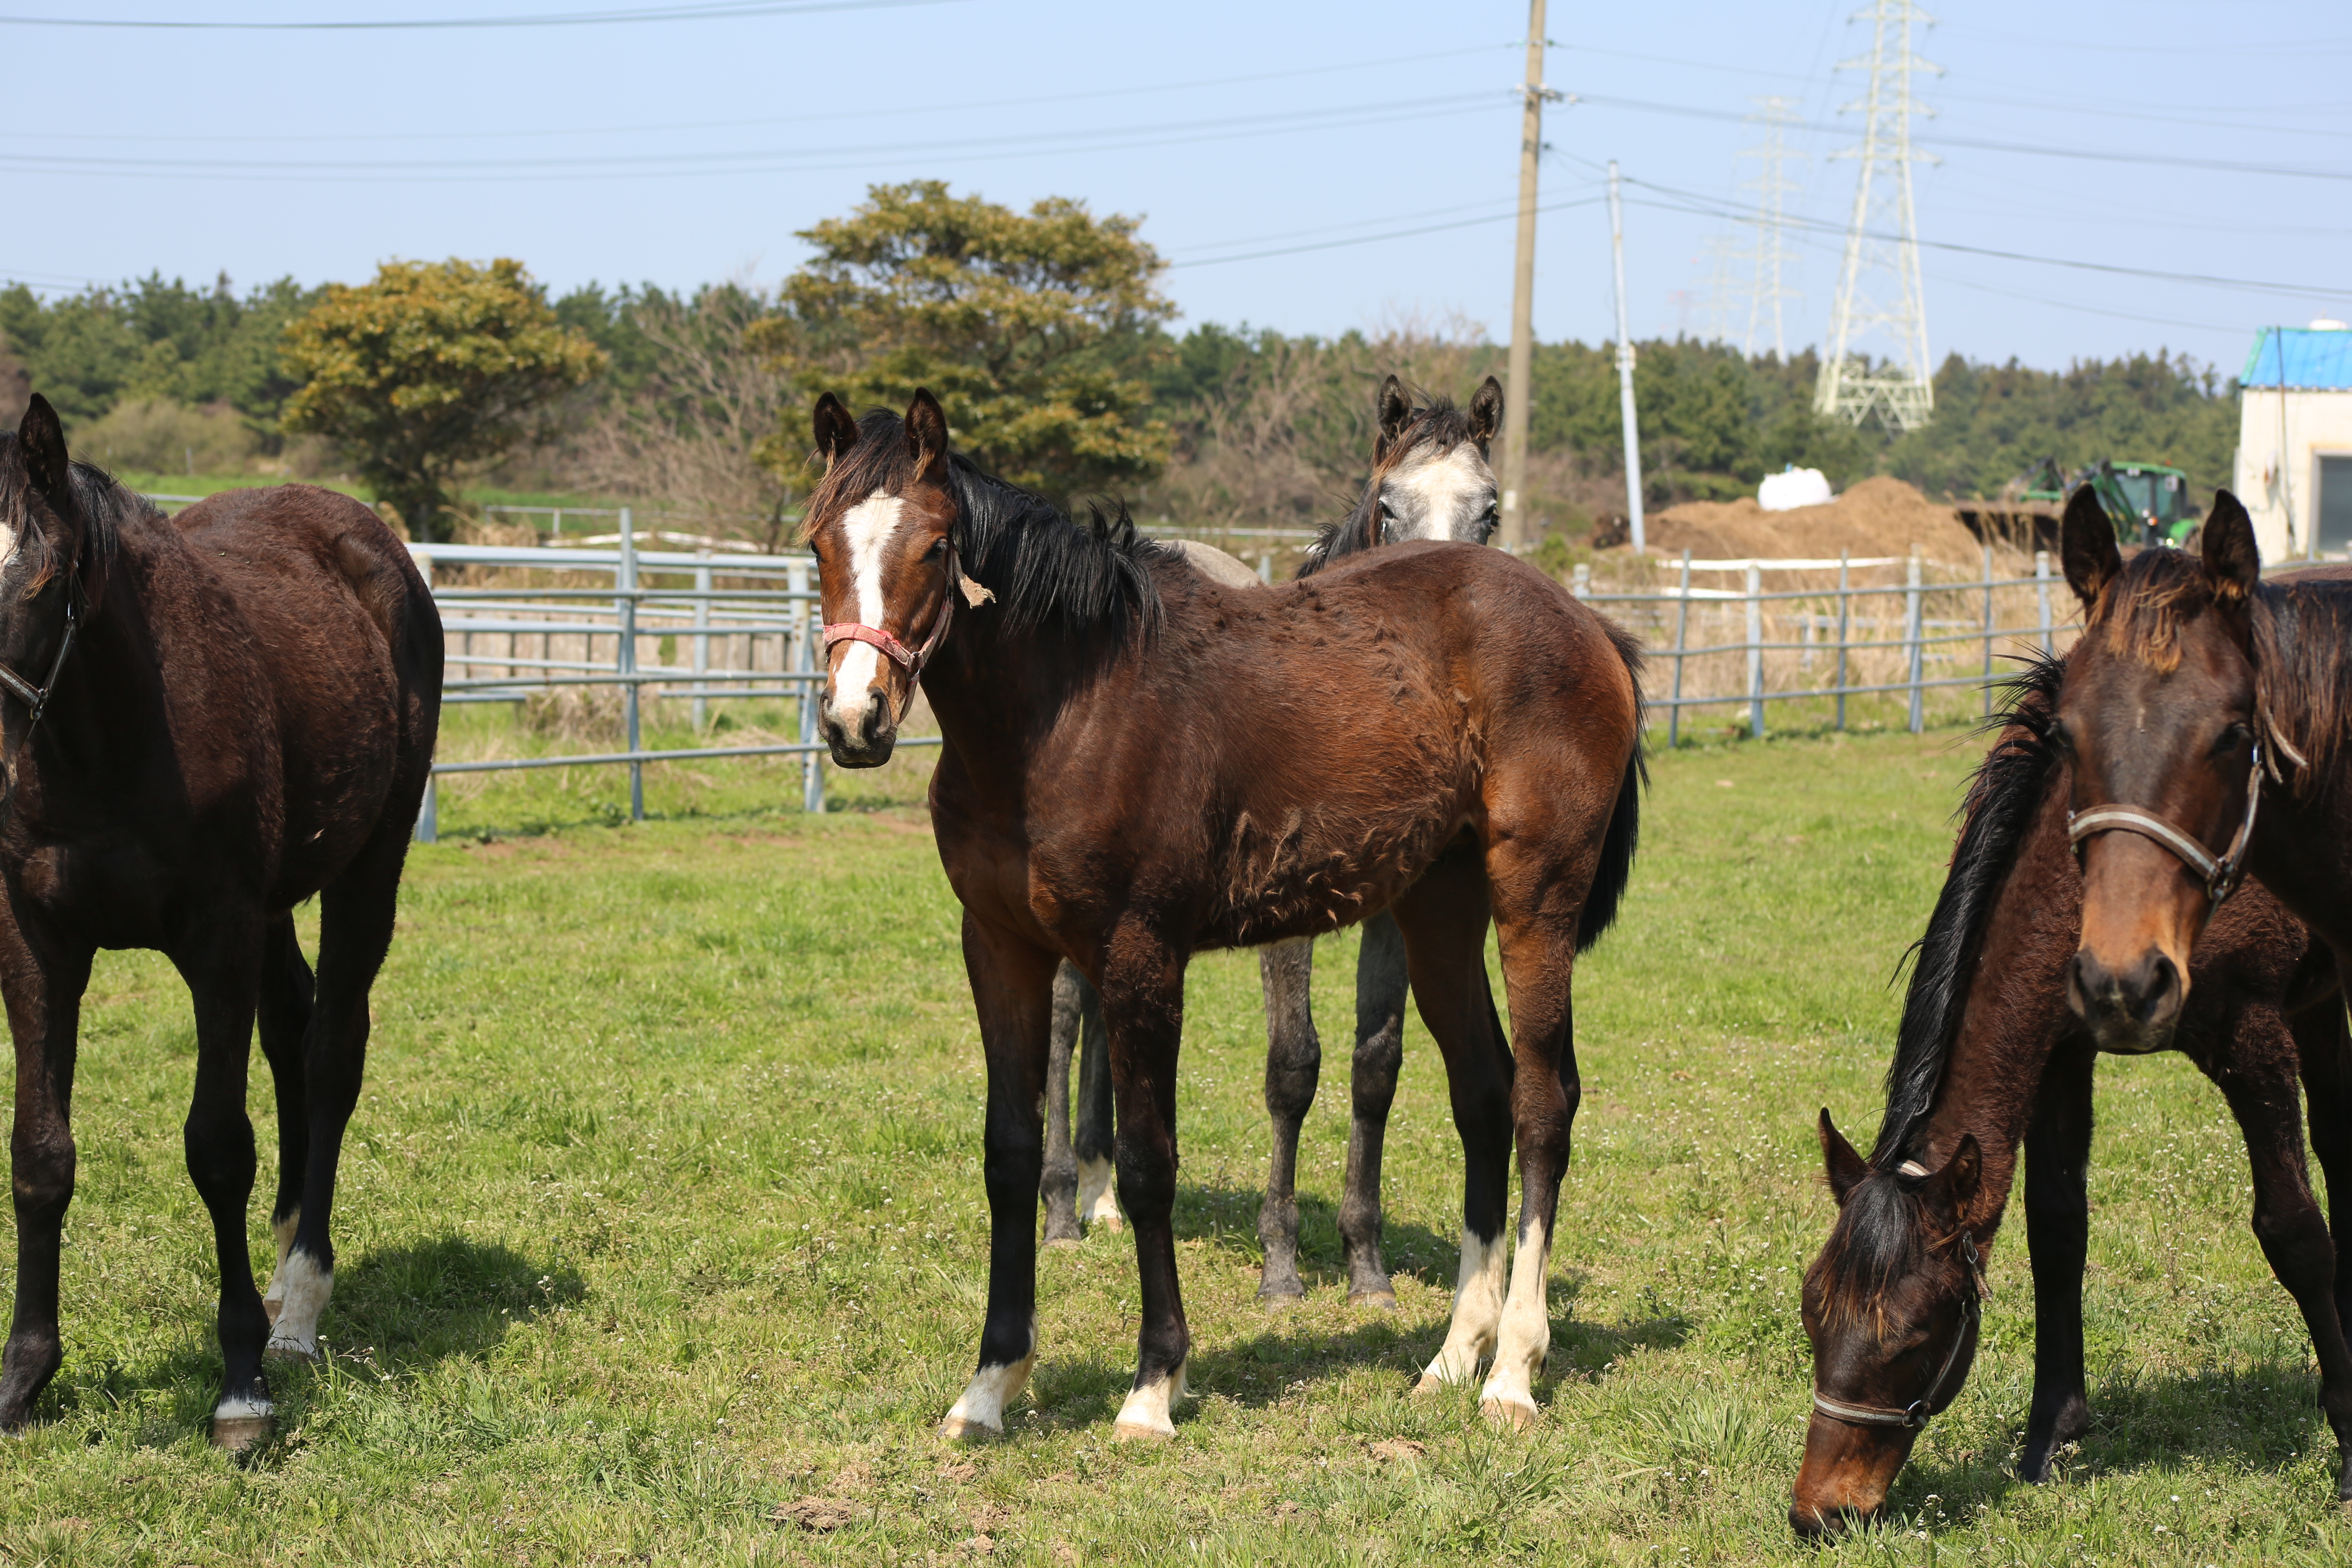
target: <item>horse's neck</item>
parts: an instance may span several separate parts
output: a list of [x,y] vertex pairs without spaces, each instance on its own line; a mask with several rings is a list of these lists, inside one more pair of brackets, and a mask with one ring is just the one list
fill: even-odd
[[1923,1130],[1913,1137],[1910,1155],[1933,1170],[1949,1158],[1964,1134],[1974,1135],[1985,1161],[1981,1190],[1989,1216],[1986,1236],[1997,1226],[2014,1176],[2017,1152],[2034,1109],[2050,1056],[2072,1021],[2065,1001],[2064,967],[2074,948],[2081,889],[2063,834],[2063,792],[2053,788],[2046,797],[1995,895],[1979,951],[1970,964],[1961,1023]]
[[961,773],[987,794],[1012,796],[1022,793],[1027,767],[1065,712],[1071,696],[1073,658],[1066,635],[1048,630],[1010,632],[995,620],[1002,609],[987,605],[961,624],[924,675],[924,689],[946,745],[956,755]]

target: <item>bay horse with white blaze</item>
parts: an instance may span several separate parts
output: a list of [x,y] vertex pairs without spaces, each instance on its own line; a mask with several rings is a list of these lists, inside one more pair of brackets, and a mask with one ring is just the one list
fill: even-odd
[[[1300,577],[1361,551],[1417,539],[1488,543],[1497,524],[1496,487],[1487,455],[1504,407],[1502,387],[1489,375],[1463,409],[1444,396],[1419,395],[1391,374],[1377,391],[1371,472],[1356,504],[1309,546]],[[1365,920],[1356,976],[1356,1033],[1351,1058],[1350,1125],[1339,1218],[1349,1304],[1393,1308],[1397,1298],[1382,1257],[1381,1169],[1386,1126],[1400,1072],[1408,980],[1402,939],[1392,916],[1384,910]],[[1107,1047],[1097,997],[1066,959],[1056,982],[1055,1022],[1049,1064],[1045,1191],[1047,1243],[1075,1239],[1083,1223],[1117,1222],[1109,1190],[1113,1117]],[[1269,1183],[1256,1228],[1265,1255],[1258,1299],[1270,1305],[1305,1296],[1297,1265],[1297,1153],[1301,1127],[1318,1090],[1323,1052],[1311,1008],[1312,937],[1271,943],[1259,951],[1268,1041],[1265,1096],[1274,1133]],[[1256,587],[1249,568],[1220,552],[1182,541],[1192,565],[1225,586]],[[1082,1020],[1076,1138],[1068,1130],[1066,1081]]]
[[[2070,1011],[2066,984],[2080,923],[2083,882],[2069,849],[2066,810],[2074,784],[2054,723],[2063,664],[2042,659],[2016,682],[1996,741],[1971,784],[1948,879],[1916,953],[1875,1149],[1865,1163],[1822,1114],[1819,1130],[1838,1220],[1803,1284],[1803,1323],[1812,1342],[1815,1400],[1790,1519],[1808,1537],[1874,1518],[1921,1430],[1958,1395],[1977,1352],[1989,1260],[2023,1151],[2035,1342],[2031,1408],[2017,1472],[2029,1482],[2045,1479],[2061,1447],[2089,1431],[2083,1313],[2093,1067],[2101,1047]],[[2331,1410],[2352,1380],[2343,1326],[2352,1310],[2352,1258],[2336,1246],[2310,1187],[2298,1074],[2311,1099],[2310,1134],[2339,1209],[2352,1191],[2352,1048],[2333,953],[2260,888],[2249,888],[2221,911],[2195,957],[2196,985],[2170,1041],[2218,1085],[2244,1135],[2252,1171],[2254,1235],[2306,1321]]]
[[[0,1430],[22,1427],[63,1359],[58,1326],[61,1230],[76,1175],[69,1109],[80,1003],[96,949],[150,948],[167,954],[191,990],[198,1039],[195,1086],[184,1132],[187,1168],[211,1217],[222,1281],[216,1327],[226,1371],[211,1428],[215,1443],[239,1449],[268,1435],[273,1418],[264,1354],[315,1355],[319,1317],[333,1285],[329,1219],[343,1131],[358,1098],[369,1025],[367,996],[392,936],[397,887],[436,741],[443,665],[439,616],[405,548],[363,504],[307,485],[226,493],[168,519],[95,468],[69,462],[58,420],[37,395],[14,438],[0,437],[0,726],[7,769],[0,851],[0,983],[17,1053],[12,1157],[18,1256],[15,1310],[0,1379]],[[245,1093],[256,1020],[277,1089],[281,1167],[273,1218],[279,1255],[267,1302],[253,1286],[245,1215],[257,1164]],[[297,946],[292,910],[315,895],[322,905],[316,978]]]
[[[995,1435],[1033,1366],[1041,1125],[1055,969],[1068,957],[1100,992],[1116,1088],[1118,1194],[1135,1229],[1142,1296],[1139,1368],[1115,1429],[1125,1436],[1167,1436],[1189,1350],[1171,1225],[1176,1172],[1175,1081],[1186,963],[1193,951],[1307,936],[1393,908],[1422,1014],[1446,1060],[1467,1167],[1463,1259],[1452,1326],[1423,1382],[1465,1382],[1491,1350],[1486,1406],[1517,1422],[1536,1416],[1532,1384],[1549,1347],[1545,1274],[1576,1099],[1570,985],[1580,937],[1612,913],[1633,859],[1641,783],[1638,659],[1631,645],[1542,574],[1499,552],[1454,544],[1398,544],[1276,590],[1225,590],[1118,520],[1087,529],[950,453],[945,415],[920,391],[902,419],[877,411],[859,422],[828,394],[813,414],[825,472],[807,508],[832,651],[819,716],[836,763],[858,767],[886,761],[913,680],[922,679],[945,741],[930,790],[934,827],[947,877],[964,907],[963,944],[988,1065],[984,1167],[992,1211],[991,1286],[976,1375],[945,1419],[949,1436]],[[1485,935],[1496,923],[1513,1029],[1506,1050],[1486,977]],[[1523,1202],[1507,1289],[1503,1225],[1516,1136]]]

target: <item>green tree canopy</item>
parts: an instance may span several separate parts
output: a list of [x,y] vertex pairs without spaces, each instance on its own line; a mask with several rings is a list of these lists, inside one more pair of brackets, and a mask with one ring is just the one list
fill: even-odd
[[562,324],[520,262],[501,258],[486,267],[454,258],[444,263],[386,261],[373,282],[362,287],[330,286],[322,301],[287,330],[285,363],[304,384],[286,405],[286,428],[326,435],[344,447],[380,498],[394,506],[418,539],[445,538],[450,485],[460,466],[490,459],[544,432],[547,411],[561,395],[602,373],[607,358],[585,334]]
[[[835,390],[853,405],[903,406],[917,386],[929,386],[945,406],[957,444],[1012,481],[1058,494],[1148,480],[1162,468],[1171,449],[1168,427],[1153,416],[1149,363],[1166,342],[1160,328],[1177,312],[1155,285],[1166,263],[1135,235],[1139,220],[1118,215],[1097,218],[1079,201],[1048,197],[1024,215],[976,197],[953,197],[943,181],[870,187],[868,200],[846,218],[828,220],[801,234],[818,253],[784,285],[782,311],[752,328],[752,342],[803,391]],[[770,465],[796,476],[807,447],[804,409],[793,405],[762,454]]]

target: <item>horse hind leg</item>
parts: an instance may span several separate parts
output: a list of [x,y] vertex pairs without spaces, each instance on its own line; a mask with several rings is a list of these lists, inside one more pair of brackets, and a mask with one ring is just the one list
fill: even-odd
[[1351,1072],[1351,1120],[1339,1226],[1349,1279],[1349,1304],[1390,1309],[1397,1305],[1392,1282],[1382,1258],[1383,1215],[1381,1194],[1384,1137],[1402,1059],[1402,1015],[1409,989],[1404,941],[1393,916],[1384,911],[1364,923],[1357,975],[1357,1036]]
[[1123,1227],[1115,1186],[1115,1104],[1108,1032],[1098,994],[1082,974],[1076,976],[1080,1022],[1076,1123],[1074,1148],[1077,1167],[1077,1214],[1082,1226],[1117,1233]]
[[303,1053],[316,993],[314,976],[299,948],[290,913],[272,921],[267,928],[257,1007],[257,1030],[261,1049],[272,1073],[279,1135],[279,1181],[271,1220],[277,1256],[263,1305],[273,1324],[281,1311],[285,1291],[287,1257],[298,1226],[309,1144],[307,1093]]
[[278,1279],[281,1302],[268,1339],[269,1354],[307,1359],[316,1356],[319,1320],[332,1293],[334,1259],[330,1221],[343,1137],[361,1090],[370,1029],[367,998],[392,938],[399,879],[406,852],[406,824],[383,824],[339,879],[320,893],[321,924],[314,998],[302,1051],[308,1133],[299,1206]]
[[1312,1105],[1319,1078],[1321,1054],[1311,1010],[1312,937],[1274,942],[1259,950],[1268,1041],[1264,1095],[1272,1125],[1273,1144],[1269,1180],[1257,1226],[1265,1259],[1258,1299],[1268,1306],[1305,1297],[1297,1265],[1298,1215],[1295,1188],[1297,1148],[1303,1119]]
[[268,1436],[274,1422],[274,1406],[262,1363],[271,1326],[253,1281],[245,1215],[257,1166],[252,1127],[245,1108],[264,937],[260,921],[220,922],[206,951],[173,955],[193,993],[198,1043],[195,1085],[184,1133],[186,1168],[212,1221],[221,1279],[216,1324],[224,1364],[223,1386],[210,1428],[214,1445],[237,1452]]
[[1461,1258],[1448,1334],[1414,1390],[1419,1394],[1469,1381],[1496,1345],[1505,1304],[1507,1242],[1504,1233],[1512,1137],[1510,1059],[1492,1034],[1493,1009],[1484,965],[1487,908],[1483,876],[1475,859],[1457,853],[1442,858],[1396,906],[1413,999],[1446,1064],[1452,1110],[1465,1155],[1464,1226]]
[[1077,1213],[1078,1167],[1073,1149],[1070,1108],[1071,1070],[1081,1028],[1081,989],[1087,983],[1066,959],[1058,967],[1053,987],[1052,1021],[1045,1089],[1045,1139],[1041,1192],[1045,1205],[1045,1241],[1048,1246],[1075,1246],[1084,1235]]

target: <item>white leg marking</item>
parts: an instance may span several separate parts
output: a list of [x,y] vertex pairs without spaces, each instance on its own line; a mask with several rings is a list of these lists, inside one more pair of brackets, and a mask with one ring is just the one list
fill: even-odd
[[1500,1231],[1491,1243],[1482,1242],[1465,1226],[1451,1326],[1445,1342],[1425,1371],[1419,1390],[1432,1390],[1445,1384],[1465,1382],[1475,1375],[1479,1362],[1493,1350],[1503,1310],[1507,1235]]
[[214,1414],[210,1436],[214,1446],[238,1452],[269,1435],[274,1418],[274,1405],[268,1399],[240,1395],[222,1398]]
[[274,1324],[281,1310],[284,1293],[285,1264],[299,1222],[299,1208],[285,1219],[272,1224],[276,1244],[276,1258],[272,1275],[263,1299],[266,1312]]
[[289,1250],[278,1273],[282,1287],[281,1303],[265,1353],[312,1357],[316,1356],[318,1320],[331,1295],[332,1271],[320,1266],[308,1250]]
[[[857,621],[879,628],[886,612],[881,587],[881,565],[883,552],[900,526],[905,503],[878,490],[843,515],[842,524],[850,563]],[[858,732],[872,700],[872,687],[879,669],[880,651],[868,643],[849,641],[833,680],[833,712],[853,736]]]
[[1171,1413],[1173,1405],[1185,1397],[1189,1357],[1176,1368],[1173,1374],[1130,1391],[1115,1422],[1114,1437],[1122,1440],[1160,1440],[1173,1437],[1174,1432]]
[[952,1439],[975,1439],[1000,1436],[1003,1434],[1003,1408],[1023,1392],[1034,1362],[1034,1328],[1031,1354],[1013,1364],[982,1367],[940,1425],[940,1436]]
[[1119,1231],[1122,1223],[1114,1191],[1114,1169],[1111,1160],[1098,1159],[1080,1162],[1077,1207],[1081,1222],[1088,1226],[1100,1226],[1113,1232]]
[[1548,1267],[1549,1237],[1541,1223],[1530,1221],[1515,1255],[1492,1372],[1482,1394],[1482,1407],[1491,1416],[1524,1428],[1539,1418],[1531,1386],[1549,1353]]

